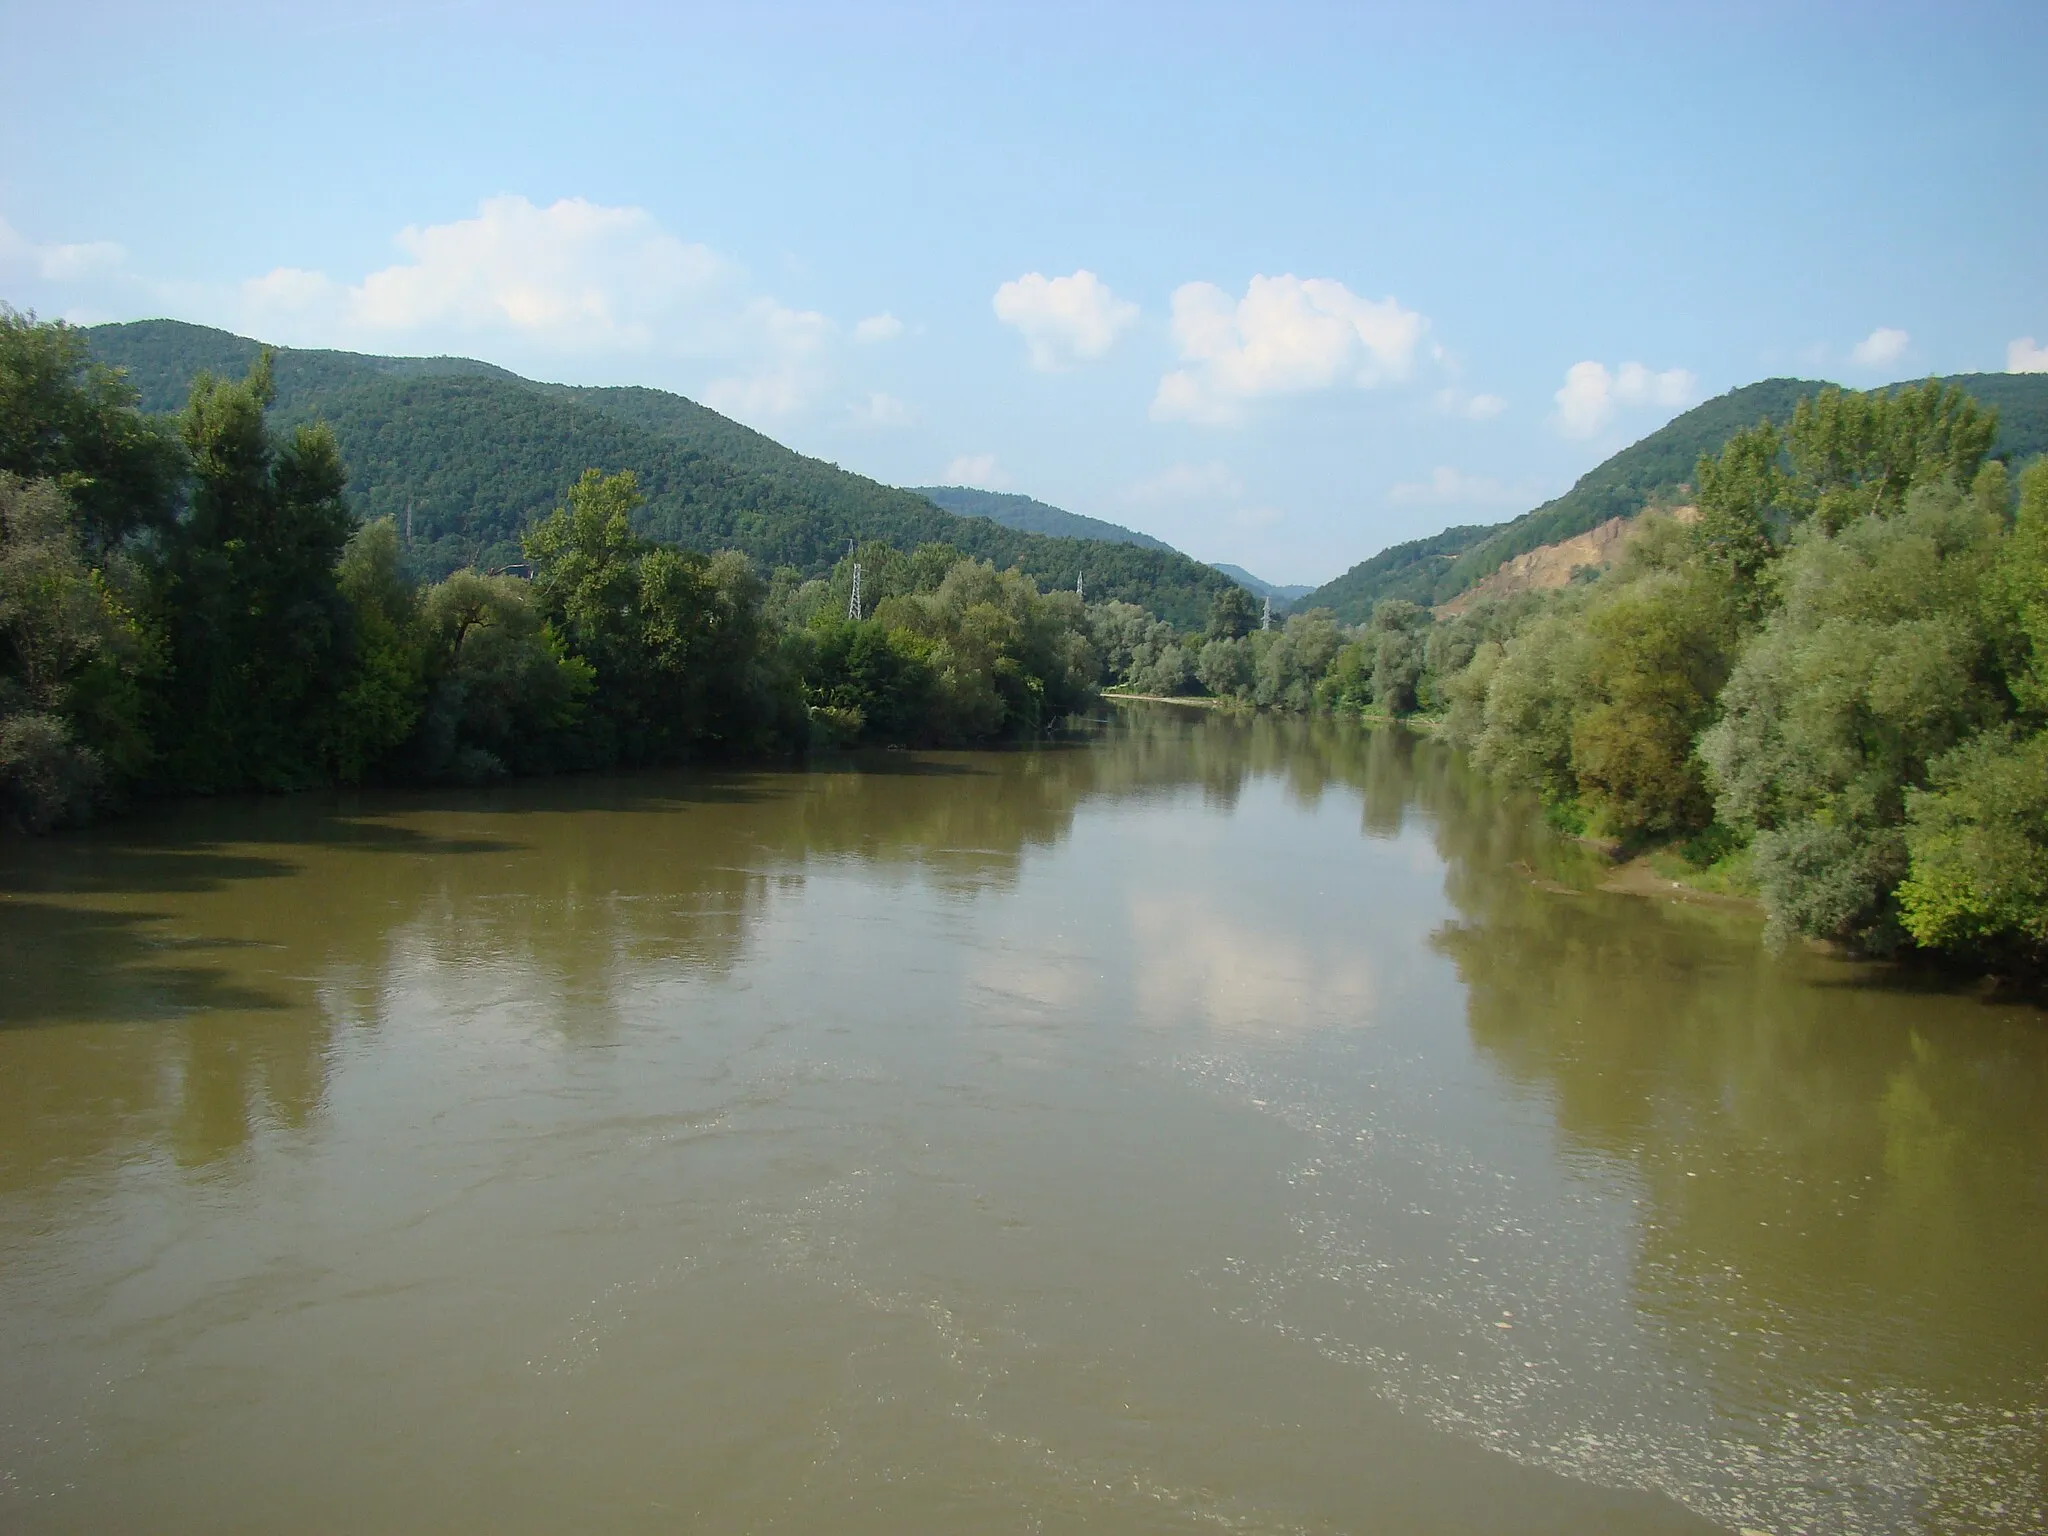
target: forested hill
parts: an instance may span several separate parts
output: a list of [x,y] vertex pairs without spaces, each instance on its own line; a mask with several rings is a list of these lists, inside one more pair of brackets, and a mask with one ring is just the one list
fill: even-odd
[[[738,548],[766,567],[791,566],[812,575],[829,568],[853,539],[881,541],[902,549],[939,541],[1005,568],[1015,565],[1047,589],[1071,586],[1084,573],[1090,597],[1134,602],[1185,628],[1200,625],[1229,578],[1173,550],[1077,538],[1051,538],[948,512],[916,493],[887,486],[808,457],[682,397],[646,388],[583,388],[536,383],[487,364],[455,358],[402,359],[276,347],[274,419],[283,427],[317,418],[333,426],[349,470],[349,500],[359,516],[396,518],[415,574],[431,579],[469,564],[487,568],[519,559],[518,532],[554,508],[585,468],[635,471],[647,500],[636,521],[647,536],[697,550]],[[148,410],[176,409],[199,371],[239,377],[263,350],[259,342],[179,321],[147,321],[96,327],[87,332],[95,359],[126,369]]]
[[[1297,609],[1327,606],[1348,622],[1364,622],[1379,601],[1398,598],[1430,606],[1449,601],[1516,556],[1584,532],[1616,516],[1631,516],[1657,501],[1683,495],[1700,455],[1717,453],[1734,434],[1764,418],[1786,422],[1800,399],[1828,386],[1821,382],[1780,378],[1747,385],[1698,405],[1584,474],[1566,494],[1502,525],[1465,525],[1386,549],[1294,604]],[[1993,453],[2017,465],[2048,449],[2048,375],[1974,374],[1946,378],[2001,415]]]
[[1161,550],[1173,548],[1164,541],[1117,524],[1071,512],[1024,495],[994,492],[961,486],[914,487],[915,492],[955,515],[986,518],[1012,529],[1049,536],[1102,540]]

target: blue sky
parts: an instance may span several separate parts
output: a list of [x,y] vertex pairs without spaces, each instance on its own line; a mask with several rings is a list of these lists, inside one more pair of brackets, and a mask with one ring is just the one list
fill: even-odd
[[2047,6],[1813,7],[1232,6],[43,6],[3,0],[11,88],[0,101],[0,299],[78,321],[171,314],[290,344],[477,355],[544,379],[661,385],[705,400],[803,450],[897,484],[958,480],[1026,492],[1283,581],[1322,581],[1395,540],[1522,512],[1698,398],[1774,373],[1867,384],[1932,373],[2048,366]]

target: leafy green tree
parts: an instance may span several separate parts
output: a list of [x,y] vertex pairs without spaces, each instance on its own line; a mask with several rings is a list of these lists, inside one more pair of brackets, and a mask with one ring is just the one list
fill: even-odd
[[1428,611],[1405,599],[1389,599],[1377,604],[1362,640],[1371,656],[1371,690],[1374,704],[1397,719],[1414,713],[1420,705],[1419,690],[1426,664],[1427,631],[1431,621]]
[[1570,760],[1581,799],[1601,832],[1626,839],[1702,831],[1713,819],[1713,801],[1693,748],[1695,737],[1714,718],[1717,696],[1728,675],[1741,634],[1734,572],[1717,564],[1653,573],[1619,583],[1594,598],[1585,611],[1584,692],[1573,708]]
[[1235,640],[1248,634],[1257,626],[1258,618],[1250,594],[1242,587],[1233,582],[1217,592],[1210,604],[1206,634],[1208,640]]
[[567,654],[558,636],[546,625],[532,585],[516,578],[458,571],[423,594],[418,617],[428,694],[412,747],[411,771],[426,779],[477,782],[516,772],[545,771],[575,760],[576,727],[596,682],[590,663]]
[[932,697],[936,684],[927,646],[917,643],[915,636],[873,619],[857,622],[841,619],[818,626],[805,689],[814,709],[826,711],[846,736],[881,743],[916,743],[930,738]]
[[28,479],[51,479],[63,489],[73,505],[83,556],[95,560],[137,530],[167,530],[176,516],[184,474],[183,451],[173,430],[136,410],[136,392],[117,371],[91,361],[85,333],[62,323],[41,323],[0,303],[0,469]]
[[[2033,727],[2048,723],[2048,458],[2031,463],[2020,477],[2018,509],[1990,585],[1991,623],[2001,640],[2014,703]],[[1975,497],[1980,511],[1989,517],[2003,512],[2006,498],[2004,466],[1986,465]]]
[[1700,516],[1696,531],[1697,543],[1706,560],[1748,591],[1776,552],[1776,532],[1789,520],[1792,481],[1781,464],[1785,436],[1767,420],[1733,436],[1716,457],[1701,456],[1694,472]]
[[1363,712],[1371,707],[1373,699],[1374,648],[1363,639],[1351,639],[1340,648],[1323,677],[1315,687],[1318,706],[1334,712]]
[[1897,892],[1903,925],[1915,942],[1932,949],[2041,960],[2048,957],[2048,731],[2022,737],[2007,729],[1980,734],[1931,764],[1928,789],[1908,788],[1905,840],[1911,869]]
[[[869,619],[856,622],[822,616],[811,626],[803,669],[814,731],[829,739],[899,743],[966,743],[1032,736],[1091,700],[1102,665],[1087,633],[1090,616],[1072,593],[1040,594],[1032,581],[1015,570],[998,572],[988,563],[956,558],[934,588],[894,592],[880,600]],[[920,550],[913,563],[937,564]],[[929,568],[914,586],[929,586]]]
[[1489,637],[1479,639],[1461,667],[1434,680],[1433,691],[1444,707],[1444,738],[1452,745],[1470,753],[1474,752],[1485,729],[1488,700],[1493,681],[1506,653],[1503,641]]
[[679,760],[697,749],[757,750],[795,724],[795,678],[782,676],[767,660],[762,610],[768,592],[741,555],[710,557],[648,542],[634,533],[631,518],[642,501],[634,474],[589,471],[571,488],[564,504],[525,536],[522,547],[535,568],[535,593],[542,612],[572,654],[591,666],[598,681],[588,709],[584,753],[587,761],[641,763]]
[[1101,657],[1104,680],[1131,683],[1135,667],[1154,661],[1162,650],[1177,643],[1174,629],[1138,605],[1117,600],[1090,605],[1087,611],[1087,624],[1096,652]]
[[638,560],[648,547],[633,531],[630,514],[643,503],[632,472],[609,475],[592,468],[569,491],[566,502],[522,538],[522,551],[534,567],[534,589],[543,609],[559,621],[567,644],[604,671],[608,663],[621,664],[637,646],[635,602],[639,587]]
[[1189,650],[1176,638],[1149,639],[1137,648],[1125,679],[1127,686],[1134,692],[1153,696],[1172,697],[1190,693],[1196,681],[1194,659]]
[[88,816],[94,805],[144,769],[150,749],[142,720],[141,680],[156,663],[159,648],[127,598],[103,571],[87,565],[76,514],[63,490],[51,480],[27,481],[0,471],[0,816],[32,831]]
[[[1927,947],[2039,963],[2048,960],[2048,461],[2037,461],[2022,474],[2015,524],[2000,550],[1986,590],[1987,620],[1998,644],[2016,718],[1969,740],[1930,764],[1927,789],[1908,789],[1906,841],[1911,870],[1898,892],[1904,926],[1915,941]],[[1973,500],[1986,521],[2001,518],[2008,498],[2004,467],[1993,463],[1980,473]]]
[[1704,734],[1698,750],[1713,774],[1719,819],[1754,840],[1757,874],[1776,934],[1807,933],[1885,951],[1900,940],[1895,888],[1908,869],[1904,827],[1907,790],[1926,783],[1929,764],[1999,718],[2005,706],[1986,682],[1997,670],[1981,602],[1984,584],[1998,557],[2002,527],[1952,485],[1945,482],[1918,488],[1899,516],[1866,515],[1833,534],[1819,517],[1798,532],[1777,576],[1784,603],[1744,651],[1722,694],[1723,719]]
[[1281,628],[1258,631],[1249,637],[1254,665],[1254,701],[1262,706],[1306,712],[1315,705],[1317,688],[1345,643],[1345,633],[1329,610],[1315,609],[1291,614]]
[[[1580,789],[1571,755],[1575,707],[1587,693],[1590,641],[1574,602],[1561,600],[1525,624],[1489,663],[1480,727],[1473,741],[1474,760],[1485,771],[1538,792],[1556,808],[1575,807]],[[1484,647],[1472,664],[1478,668]]]
[[322,782],[330,776],[341,729],[340,702],[353,681],[356,639],[351,605],[336,581],[336,564],[355,524],[341,498],[346,477],[333,436],[322,426],[301,427],[280,443],[264,422],[273,387],[266,354],[239,383],[201,375],[179,426],[194,473],[190,513],[166,538],[158,574],[160,611],[168,643],[170,667],[155,710],[165,787],[210,792],[248,787],[287,788]]
[[1195,678],[1210,695],[1220,698],[1244,699],[1250,696],[1255,678],[1254,657],[1247,637],[1210,639],[1202,646],[1195,659]]
[[1889,391],[1853,392],[1830,387],[1798,403],[1785,438],[1794,470],[1788,496],[1794,518],[1816,517],[1832,533],[1865,514],[1892,515],[1903,509],[1907,493],[1916,486],[1943,483],[1970,485],[1997,432],[1997,412],[1984,410],[1956,385],[1943,386],[1931,379],[1920,385]]
[[418,596],[402,574],[400,546],[393,521],[385,517],[361,526],[346,544],[337,571],[338,582],[352,609],[356,642],[355,668],[337,703],[333,750],[336,775],[342,783],[356,783],[410,737],[423,705],[425,652],[417,631]]

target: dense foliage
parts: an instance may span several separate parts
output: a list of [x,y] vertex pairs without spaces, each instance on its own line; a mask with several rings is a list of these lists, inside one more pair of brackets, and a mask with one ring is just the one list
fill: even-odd
[[[1347,622],[1365,622],[1379,602],[1399,598],[1427,606],[1442,605],[1487,577],[1510,558],[1585,532],[1613,518],[1635,516],[1649,506],[1677,504],[1695,497],[1694,470],[1702,456],[1711,458],[1757,419],[1789,420],[1798,406],[1832,387],[1795,379],[1771,379],[1744,386],[1693,408],[1586,473],[1566,493],[1507,524],[1459,527],[1384,550],[1301,600],[1297,607],[1327,607]],[[2048,375],[1966,375],[1947,381],[1998,412],[1999,428],[1990,452],[2015,464],[2048,451]]]
[[[956,516],[914,492],[892,488],[804,456],[686,399],[654,389],[565,387],[532,383],[498,369],[460,359],[386,359],[345,353],[278,349],[273,363],[274,417],[283,428],[318,420],[330,427],[348,470],[347,501],[365,521],[391,517],[400,534],[402,561],[416,577],[429,580],[466,567],[494,570],[520,561],[520,533],[551,510],[567,485],[592,464],[633,473],[642,499],[631,516],[637,534],[699,553],[737,549],[767,571],[789,566],[801,577],[821,574],[857,538],[905,549],[940,541],[1001,568],[1016,567],[1046,588],[1073,588],[1081,579],[1092,596],[1134,602],[1180,625],[1195,626],[1229,578],[1169,548],[1024,532],[983,516]],[[181,405],[198,373],[240,377],[264,351],[257,343],[202,327],[155,321],[96,327],[88,335],[96,359],[125,369],[144,406],[164,411]]]
[[1956,388],[1932,384],[1889,393],[1824,392],[1800,403],[1784,430],[1762,423],[1697,468],[1701,512],[1696,522],[1655,521],[1607,579],[1539,603],[1438,685],[1449,705],[1448,729],[1487,769],[1543,793],[1560,823],[1636,845],[1674,840],[1694,863],[1761,894],[1776,935],[1820,937],[1881,954],[1915,946],[2008,963],[2048,959],[2048,751],[2042,733],[2048,719],[2048,463],[2036,462],[2013,482],[2004,463],[1987,458],[1996,419]]
[[200,373],[171,431],[141,413],[127,381],[87,356],[77,332],[5,313],[0,325],[0,819],[30,830],[83,819],[132,792],[212,792],[391,779],[475,781],[513,772],[792,752],[821,743],[981,743],[1040,733],[1094,696],[1101,664],[1081,601],[942,544],[866,547],[862,612],[850,616],[851,560],[810,582],[787,570],[771,583],[738,551],[702,554],[645,537],[643,496],[633,473],[587,470],[517,546],[528,579],[463,569],[427,585],[411,579],[396,522],[353,517],[337,435],[318,423],[280,430],[270,416],[276,376],[265,353],[236,381]]

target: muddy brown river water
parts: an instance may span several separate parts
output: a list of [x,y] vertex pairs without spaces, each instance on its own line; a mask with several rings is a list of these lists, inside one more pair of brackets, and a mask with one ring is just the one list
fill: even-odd
[[706,772],[185,805],[0,852],[0,1529],[23,1532],[2039,1532],[2048,1446],[2048,1018],[1809,952],[1771,957],[1751,916],[1595,891],[1599,870],[1438,746],[1401,733],[1143,707],[1056,748],[993,754],[887,754],[803,771]]

